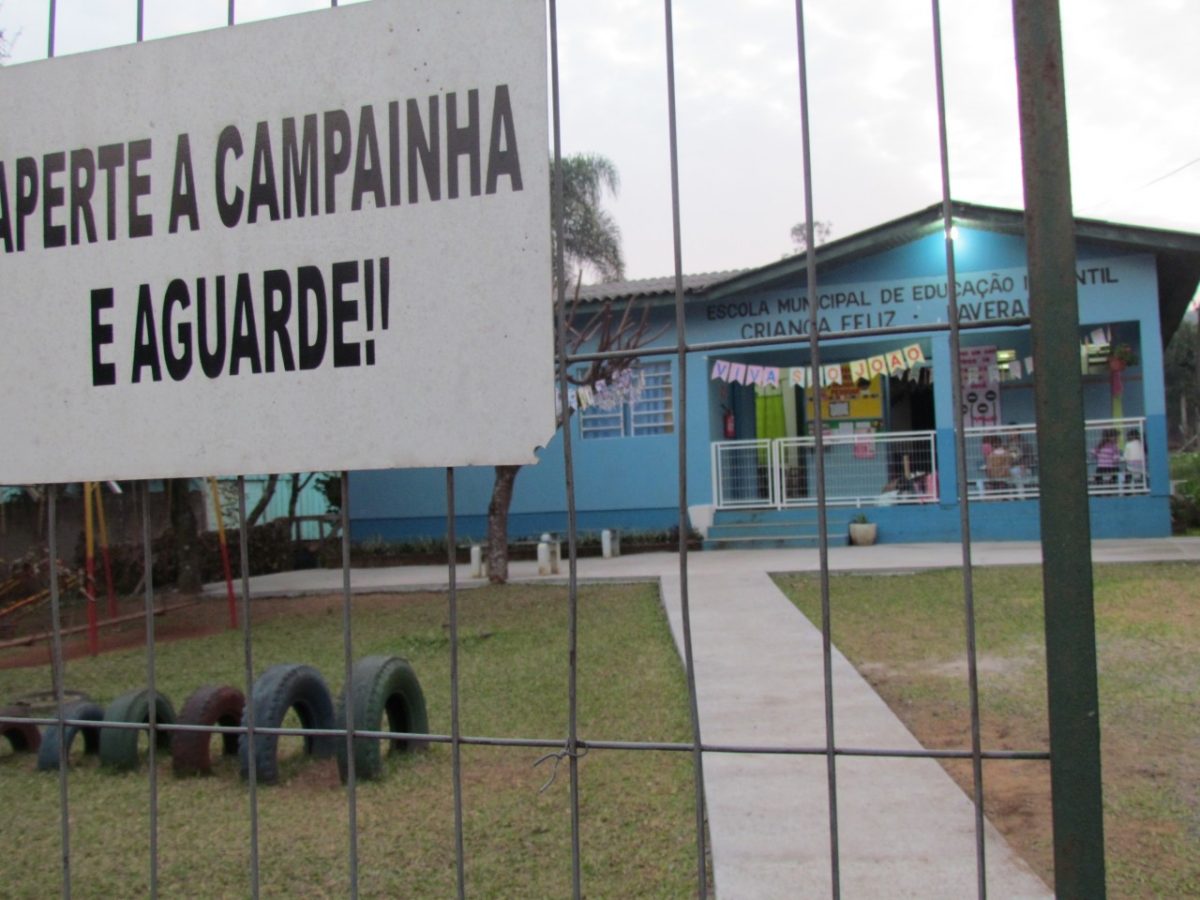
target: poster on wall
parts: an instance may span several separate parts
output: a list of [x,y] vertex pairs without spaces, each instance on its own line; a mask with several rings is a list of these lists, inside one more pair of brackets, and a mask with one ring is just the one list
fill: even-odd
[[0,132],[0,330],[0,484],[395,467],[527,463],[554,432],[545,13],[541,0],[496,4],[485,0],[379,0],[4,68],[5,123]]
[[976,427],[995,426],[1001,424],[1000,375],[997,357],[997,348],[993,346],[980,346],[960,349],[960,365],[962,388],[962,419],[964,427]]

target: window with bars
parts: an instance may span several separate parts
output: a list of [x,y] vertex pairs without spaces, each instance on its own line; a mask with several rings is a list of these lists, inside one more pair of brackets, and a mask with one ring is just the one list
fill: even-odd
[[637,363],[631,370],[630,387],[627,391],[623,390],[619,399],[596,403],[579,412],[580,434],[583,439],[659,435],[674,433],[674,398],[671,366],[669,362]]

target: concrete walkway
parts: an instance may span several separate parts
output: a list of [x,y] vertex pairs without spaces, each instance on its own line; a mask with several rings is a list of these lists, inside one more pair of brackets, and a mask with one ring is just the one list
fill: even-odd
[[[765,746],[825,746],[825,721],[820,632],[776,588],[768,573],[818,570],[815,550],[773,550],[690,553],[688,581],[701,734],[705,743]],[[839,757],[836,765],[841,891],[845,898],[909,897],[954,899],[976,895],[973,806],[934,760]],[[831,880],[827,766],[824,757],[730,754],[704,753],[704,776],[717,896],[730,899],[830,897]],[[835,651],[833,665],[836,745],[915,750],[920,744],[846,659]],[[897,571],[960,566],[963,554],[959,544],[883,544],[873,547],[831,547],[828,560],[832,571]],[[643,554],[578,562],[581,580],[658,579],[676,643],[682,653],[679,561],[674,554]],[[1048,889],[989,825],[986,831],[986,869],[990,897],[1051,897]],[[1200,561],[1200,539],[1096,541],[1092,555],[1096,562]],[[446,586],[445,566],[353,570],[354,591],[399,590]],[[341,591],[341,571],[317,570],[252,578],[254,596]],[[974,544],[972,558],[977,566],[1039,562],[1041,545],[1029,541]],[[539,580],[532,562],[512,565],[512,580]],[[477,585],[460,566],[459,584]]]

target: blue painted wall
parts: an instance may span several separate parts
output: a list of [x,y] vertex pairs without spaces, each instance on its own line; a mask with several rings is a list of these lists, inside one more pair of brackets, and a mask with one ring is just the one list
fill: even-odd
[[[1114,253],[1110,248],[1081,244],[1077,251],[1084,282],[1078,287],[1082,326],[1119,323],[1118,336],[1140,348],[1141,361],[1125,373],[1124,415],[1146,417],[1152,497],[1093,500],[1094,534],[1168,535],[1166,428],[1157,282],[1153,256]],[[571,420],[579,526],[585,532],[611,526],[634,530],[663,530],[677,523],[678,488],[676,434],[582,440],[577,416]],[[822,321],[830,332],[885,325],[945,323],[944,242],[939,233],[818,274]],[[752,392],[710,381],[711,361],[718,358],[784,367],[808,364],[808,351],[803,347],[692,355],[686,360],[688,504],[712,503],[711,443],[722,438],[723,406],[735,408],[740,438],[754,436]],[[438,537],[444,534],[445,472],[440,470],[354,472],[350,478],[353,540]],[[1018,237],[964,229],[955,244],[961,303],[968,317],[991,318],[1027,312],[1024,240]],[[802,276],[788,287],[751,291],[714,301],[690,299],[686,318],[689,342],[728,340],[803,328],[808,319]],[[920,336],[837,340],[822,347],[826,362],[858,359],[919,340],[933,367],[941,494],[954,498],[952,367],[947,333],[929,332]],[[566,528],[562,434],[540,453],[540,463],[520,470],[510,516],[510,537],[515,539]],[[930,507],[878,509],[883,540],[957,540],[958,518],[956,504],[945,502]],[[1036,503],[1011,502],[973,504],[972,527],[977,538],[1036,538]],[[458,530],[465,539],[483,535],[493,476],[491,468],[471,468],[456,472]],[[1033,380],[1029,377],[1002,387],[1002,417],[1005,422],[1033,422]],[[1032,354],[1026,329],[996,328],[963,332],[963,346],[998,344],[1016,349],[1020,358]],[[1084,382],[1085,416],[1104,419],[1112,415],[1108,375],[1089,375]],[[676,361],[671,358],[678,428],[681,381]],[[674,313],[665,305],[654,312],[657,322],[670,323]],[[655,343],[666,347],[674,342],[673,328]]]

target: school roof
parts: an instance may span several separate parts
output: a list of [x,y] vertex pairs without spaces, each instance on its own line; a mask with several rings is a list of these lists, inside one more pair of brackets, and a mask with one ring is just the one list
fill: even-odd
[[[1170,340],[1200,284],[1200,234],[1113,223],[1100,220],[1076,218],[1076,238],[1105,246],[1119,252],[1146,252],[1155,255],[1159,289],[1160,318],[1164,344]],[[816,247],[816,262],[821,267],[852,262],[909,243],[944,228],[943,205],[938,203],[914,213]],[[756,268],[683,276],[684,297],[703,295],[705,299],[716,299],[749,290],[760,290],[803,281],[806,273],[807,254],[801,253]],[[583,286],[579,298],[588,302],[638,299],[669,300],[675,293],[675,280],[674,276]],[[1016,235],[1024,235],[1024,211],[953,201],[952,218],[956,224],[979,230]]]

